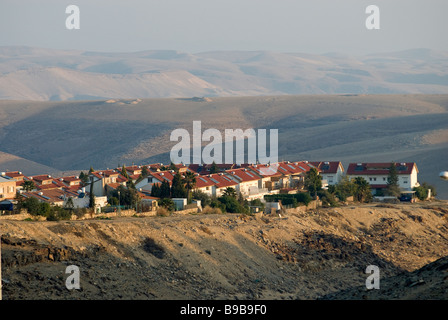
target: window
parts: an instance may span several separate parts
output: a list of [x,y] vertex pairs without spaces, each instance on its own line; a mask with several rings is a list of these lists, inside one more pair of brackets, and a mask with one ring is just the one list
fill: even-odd
[[374,178],[374,181],[376,181],[376,178]]
[[383,181],[386,181],[386,179],[387,178],[383,177]]
[[370,176],[369,181],[372,181],[372,178]]

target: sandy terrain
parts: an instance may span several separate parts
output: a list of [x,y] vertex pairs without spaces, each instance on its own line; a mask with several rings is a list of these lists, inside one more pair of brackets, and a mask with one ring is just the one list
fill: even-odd
[[[241,216],[237,214],[211,215],[173,215],[169,217],[135,217],[53,222],[13,221],[0,221],[2,236],[2,256],[3,298],[8,300],[27,299],[148,299],[152,300],[203,299],[275,299],[402,299],[448,299],[447,265],[441,262],[433,268],[427,265],[448,255],[448,203],[439,201],[416,204],[380,205],[376,204],[356,205],[271,216]],[[381,274],[381,289],[368,292],[364,285],[367,277],[365,270],[368,265],[379,266]],[[67,265],[79,266],[81,289],[69,291],[64,282],[68,276],[65,272]],[[419,269],[426,266],[432,271],[424,276]],[[416,289],[419,295],[410,294]]]

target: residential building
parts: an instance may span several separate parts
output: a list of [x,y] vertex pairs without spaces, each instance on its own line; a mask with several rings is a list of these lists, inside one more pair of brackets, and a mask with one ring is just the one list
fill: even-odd
[[[123,176],[116,170],[111,170],[109,169],[104,171],[95,171],[90,173],[90,179],[94,178],[93,179],[93,188],[92,192],[96,197],[105,196],[110,192],[110,187],[106,186],[112,183],[112,186],[117,187],[113,184],[119,183],[117,184],[125,185],[128,180]],[[88,183],[86,187],[86,192],[91,192],[90,187],[91,189],[91,183]]]
[[[283,175],[279,182],[280,188],[293,189],[299,189],[303,188],[306,175],[307,172],[311,170],[313,167],[308,161],[292,162],[288,161],[284,161],[273,165],[273,166],[277,166],[277,170]],[[321,170],[317,169],[319,172]]]
[[282,182],[283,174],[279,172],[277,164],[272,165],[268,164],[255,164],[257,165],[252,165],[247,168],[254,172],[262,178],[259,181],[259,186],[258,184],[259,189],[266,189],[270,191],[273,190],[280,189],[283,184]]
[[194,190],[196,190],[204,193],[210,196],[214,196],[215,194],[215,189],[216,191],[215,185],[217,184],[216,179],[211,180],[212,175],[201,175],[197,173],[196,172],[195,177],[196,182]]
[[22,172],[18,171],[12,171],[10,172],[1,172],[1,174],[0,176],[9,180],[14,181],[15,181],[16,185],[16,192],[21,190],[22,188],[22,183],[23,185],[24,181],[29,180],[29,178],[25,176]]
[[14,199],[16,195],[16,181],[9,179],[4,178],[3,176],[0,176],[0,201],[7,199]]
[[251,195],[260,194],[262,190],[259,189],[260,180],[262,180],[262,176],[259,175],[253,171],[249,169],[245,168],[238,169],[226,170],[225,175],[229,177],[238,183],[236,187],[237,192],[242,193],[243,197],[247,197]]
[[[22,195],[26,198],[32,197],[37,199],[41,202],[49,203],[50,205],[54,205],[58,206],[65,207],[69,198],[71,198],[74,206],[74,208],[85,208],[89,206],[89,201],[90,197],[88,193],[83,189],[77,192],[72,191],[65,189],[46,189],[44,190],[28,192],[23,192]],[[99,197],[95,197],[95,207],[100,208],[107,205],[107,196],[101,196]]]
[[[374,194],[383,191],[387,186],[389,173],[389,169],[392,163],[350,163],[347,169],[347,176],[351,180],[357,177],[363,177],[370,185]],[[412,162],[403,162],[395,164],[397,171],[399,187],[404,191],[411,191],[413,187],[419,186],[418,177],[418,169],[416,163]]]
[[344,174],[344,167],[340,161],[312,161],[308,163],[320,170],[320,175],[322,176],[323,184],[334,185],[338,184],[341,180]]

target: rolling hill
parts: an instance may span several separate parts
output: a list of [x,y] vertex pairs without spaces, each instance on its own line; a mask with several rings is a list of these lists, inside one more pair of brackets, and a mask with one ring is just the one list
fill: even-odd
[[191,54],[172,50],[158,50],[124,53],[110,53],[58,50],[27,47],[0,47],[0,99],[49,101],[122,99],[145,98],[242,96],[316,94],[421,94],[448,94],[448,53],[422,49],[416,49],[398,52],[353,56],[333,53],[320,55],[314,54],[270,52],[264,51],[218,51]]
[[[9,170],[19,170],[29,174],[39,173],[27,166],[22,159],[59,171],[86,170],[91,166],[95,168],[110,168],[122,165],[162,162],[170,163],[169,151],[177,142],[170,141],[170,134],[176,128],[186,128],[191,134],[193,121],[202,120],[202,132],[208,128],[215,128],[219,130],[257,128],[279,130],[279,160],[341,160],[346,167],[349,162],[370,161],[382,161],[416,162],[420,171],[419,181],[435,184],[441,199],[448,199],[448,187],[445,181],[439,180],[438,173],[446,169],[448,106],[448,95],[281,95],[275,96],[241,97],[220,97],[204,99],[180,98],[152,99],[118,99],[112,100],[32,102],[28,101],[0,101],[0,156],[0,163],[6,163]],[[16,161],[11,160],[11,156],[18,157]]]

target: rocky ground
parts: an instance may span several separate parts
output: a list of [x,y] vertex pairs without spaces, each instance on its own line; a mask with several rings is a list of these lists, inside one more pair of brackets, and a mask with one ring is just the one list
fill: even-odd
[[[235,214],[156,217],[134,217],[53,222],[15,221],[1,220],[3,296],[5,300],[56,299],[104,300],[115,299],[158,300],[249,299],[307,299],[448,299],[448,202],[434,201],[415,204],[381,204],[351,205],[335,208],[321,208],[317,211],[271,216],[243,216]],[[66,286],[66,267],[74,264],[80,269],[80,289],[68,290]],[[367,290],[365,285],[368,275],[365,271],[368,265],[377,265],[380,271],[380,289]]]

